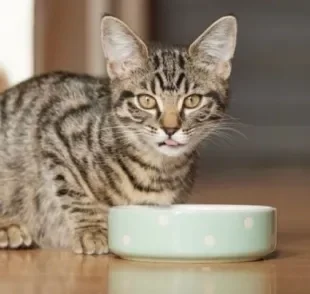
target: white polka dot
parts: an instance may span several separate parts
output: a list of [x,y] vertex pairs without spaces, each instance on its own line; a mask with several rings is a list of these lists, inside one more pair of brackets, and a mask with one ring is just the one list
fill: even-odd
[[253,227],[254,223],[254,222],[253,218],[249,217],[248,217],[244,219],[244,227],[247,229],[251,229]]
[[169,220],[167,216],[163,215],[160,215],[158,218],[158,222],[160,226],[167,226],[169,224]]
[[131,241],[131,240],[130,236],[126,235],[124,235],[122,239],[123,240],[123,244],[125,245],[129,245]]
[[216,242],[215,238],[213,237],[215,236],[210,235],[206,235],[208,236],[205,236],[204,240],[204,244],[209,247],[211,247],[215,246]]

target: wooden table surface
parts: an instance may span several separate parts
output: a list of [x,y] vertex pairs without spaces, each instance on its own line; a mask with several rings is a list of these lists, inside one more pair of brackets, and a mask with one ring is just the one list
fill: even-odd
[[278,248],[276,254],[265,260],[252,263],[228,264],[205,264],[197,265],[136,263],[123,261],[109,256],[80,256],[67,251],[51,250],[6,251],[0,251],[0,294],[13,294],[17,293],[34,294],[44,293],[59,294],[81,293],[90,294],[94,293],[111,294],[151,294],[155,293],[166,294],[189,294],[244,294],[295,294],[310,293],[310,171],[294,169],[295,170],[267,170],[256,173],[234,173],[234,176],[222,174],[207,180],[200,178],[191,202],[200,203],[237,203],[273,205],[278,208],[279,219]]

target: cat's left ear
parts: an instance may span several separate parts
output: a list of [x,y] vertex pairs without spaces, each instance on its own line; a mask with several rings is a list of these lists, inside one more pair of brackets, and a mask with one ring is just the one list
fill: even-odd
[[195,66],[210,71],[214,71],[219,76],[224,79],[229,78],[231,71],[231,59],[233,58],[236,46],[237,34],[237,19],[233,16],[225,16],[216,21],[199,36],[189,47],[188,52]]
[[107,72],[110,78],[113,79],[117,78],[121,79],[129,77],[132,72],[142,67],[146,62],[148,54],[148,50],[145,44],[126,24],[117,18],[106,14],[101,21],[101,41],[103,50],[107,63]]

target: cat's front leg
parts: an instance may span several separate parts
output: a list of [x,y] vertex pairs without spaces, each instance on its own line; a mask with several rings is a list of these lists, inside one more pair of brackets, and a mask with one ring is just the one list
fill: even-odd
[[[73,201],[69,204],[63,204],[62,207],[66,212],[70,221],[73,232],[72,248],[75,253],[82,254],[104,254],[108,253],[107,218],[107,208],[99,207],[97,203],[87,200],[86,202],[81,199]],[[68,193],[72,193],[72,191]]]
[[32,238],[28,230],[25,226],[11,221],[11,220],[3,218],[0,218],[0,249],[6,249],[29,248],[33,243]]
[[106,229],[99,227],[92,227],[94,228],[82,229],[76,229],[74,236],[72,247],[73,251],[78,254],[107,254],[108,252],[108,245]]
[[[103,206],[93,199],[89,199],[89,196],[70,190],[67,191],[59,191],[65,195],[63,199],[62,208],[66,213],[71,224],[71,227],[73,231],[73,236],[71,244],[74,252],[78,254],[104,254],[108,253],[107,217],[108,213],[108,206]],[[74,197],[73,195],[78,195],[78,197]]]
[[107,219],[109,206],[98,201],[94,196],[86,194],[81,187],[68,181],[68,173],[66,178],[62,175],[56,176],[56,194],[59,200],[60,200],[61,208],[67,217],[69,224],[70,230],[72,230],[72,237],[69,243],[75,253],[82,254],[104,254],[108,253],[107,226]]

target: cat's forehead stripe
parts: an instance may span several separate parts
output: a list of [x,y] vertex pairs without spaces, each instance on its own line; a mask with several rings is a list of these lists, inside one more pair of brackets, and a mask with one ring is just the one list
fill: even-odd
[[[184,52],[176,49],[159,49],[152,54],[150,59],[153,65],[155,73],[154,77],[149,82],[150,86],[145,88],[150,88],[153,93],[156,94],[156,90],[163,91],[179,91],[181,90],[185,93],[187,93],[190,87],[189,81],[186,79],[185,66],[185,59]],[[156,84],[160,85],[158,90]]]

